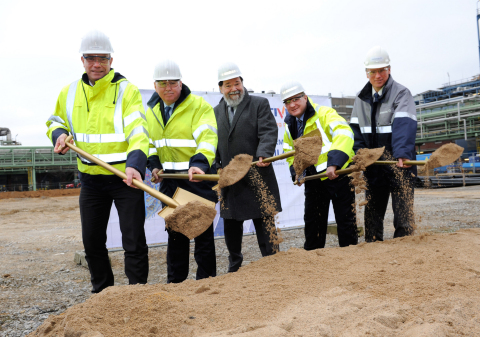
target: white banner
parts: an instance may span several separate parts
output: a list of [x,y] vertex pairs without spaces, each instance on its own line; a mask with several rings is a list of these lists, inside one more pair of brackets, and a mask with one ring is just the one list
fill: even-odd
[[[283,211],[279,213],[277,227],[284,228],[304,225],[303,214],[304,216],[304,186],[298,187],[293,185],[286,160],[280,160],[273,163],[274,168],[279,187],[282,207]],[[275,117],[278,127],[278,138],[275,155],[283,154],[283,136],[285,129],[285,125],[284,120],[286,111],[279,94],[252,94],[267,98],[270,104],[272,113]],[[163,219],[150,209],[146,213],[152,213],[151,217],[147,218],[145,222],[145,230],[148,244],[160,243],[167,242],[168,237]],[[122,247],[121,235],[117,210],[113,204],[107,230],[107,248]],[[193,92],[193,94],[201,96],[210,104],[215,107],[222,97],[222,93],[212,92]],[[309,96],[312,101],[323,106],[327,106],[331,107],[331,99],[326,96]],[[215,236],[223,236],[223,219],[217,214],[214,223]],[[140,90],[145,108],[147,111],[147,103],[154,91],[152,90]],[[244,231],[245,233],[254,231],[253,221],[249,220],[244,222]],[[335,221],[332,204],[330,204],[329,216],[328,221]],[[151,202],[151,198],[146,200],[147,205]],[[219,211],[219,207],[217,203],[217,212]]]

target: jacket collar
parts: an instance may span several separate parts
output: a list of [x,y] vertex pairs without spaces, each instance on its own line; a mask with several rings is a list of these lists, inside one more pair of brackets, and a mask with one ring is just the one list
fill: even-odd
[[[357,96],[362,100],[370,104],[371,104],[372,100],[372,86],[370,82],[367,82],[367,83]],[[380,101],[384,99],[389,91],[390,91],[392,86],[395,81],[393,79],[391,75],[389,75],[389,77],[385,85],[384,86],[382,94],[379,98]]]
[[[147,104],[147,105],[151,110],[157,120],[162,127],[164,127],[163,120],[164,122],[165,111],[164,104],[160,104],[163,100],[160,97],[157,92],[154,92]],[[174,118],[173,117],[174,113],[181,104],[187,99],[191,92],[187,85],[182,82],[182,89],[179,98],[176,102],[170,118],[167,123]],[[161,114],[161,118],[155,114],[154,107],[159,104],[159,109]]]
[[[183,83],[182,84],[182,89],[179,98],[175,103],[174,110],[175,111],[185,99],[189,96],[191,92],[188,86]],[[147,104],[147,106],[151,108],[153,112],[153,110],[155,106],[163,101],[160,97],[157,92],[154,92]],[[164,109],[164,105],[160,103],[160,109],[163,113]]]
[[[117,72],[114,72],[114,71],[113,67],[108,74],[102,78],[96,81],[94,88],[98,86],[97,85],[100,87],[104,86],[107,84],[111,83],[116,84],[116,83],[126,79],[124,76]],[[82,74],[82,80],[85,84],[90,86],[90,82],[87,73]]]

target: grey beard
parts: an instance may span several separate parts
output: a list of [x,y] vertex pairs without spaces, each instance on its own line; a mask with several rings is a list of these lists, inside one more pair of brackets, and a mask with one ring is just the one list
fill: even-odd
[[228,105],[235,108],[236,107],[241,103],[245,95],[245,89],[243,89],[240,94],[240,96],[238,99],[234,100],[230,98],[228,94],[224,94],[224,98]]

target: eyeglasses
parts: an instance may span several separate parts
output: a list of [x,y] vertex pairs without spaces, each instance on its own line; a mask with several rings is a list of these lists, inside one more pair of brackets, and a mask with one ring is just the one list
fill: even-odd
[[381,75],[383,75],[389,68],[387,67],[385,68],[374,70],[368,70],[367,73],[368,76],[373,76],[377,75],[377,73]]
[[111,57],[97,56],[87,56],[83,55],[84,59],[86,60],[88,64],[92,65],[98,62],[100,65],[105,66],[108,64]]
[[294,103],[295,103],[301,99],[303,96],[304,98],[304,94],[302,94],[302,95],[294,97],[290,99],[283,101],[284,105],[288,105],[293,102]]
[[173,81],[167,81],[157,80],[156,82],[159,86],[161,88],[167,88],[165,87],[170,86],[170,88],[176,88],[179,84],[179,80]]

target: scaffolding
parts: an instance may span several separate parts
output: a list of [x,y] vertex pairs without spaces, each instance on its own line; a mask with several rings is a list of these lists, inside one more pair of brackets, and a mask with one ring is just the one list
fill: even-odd
[[52,146],[48,147],[6,146],[8,147],[0,147],[0,175],[11,174],[28,174],[28,180],[29,190],[37,190],[37,181],[36,176],[38,172],[59,171],[77,171],[77,154],[70,150],[66,155],[61,155],[54,153]]

